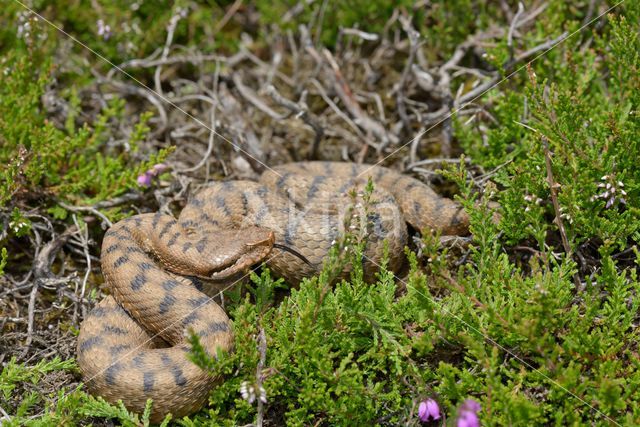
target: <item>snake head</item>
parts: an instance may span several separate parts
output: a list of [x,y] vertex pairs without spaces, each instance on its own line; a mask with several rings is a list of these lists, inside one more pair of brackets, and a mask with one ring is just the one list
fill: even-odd
[[214,236],[217,244],[208,258],[212,263],[208,278],[215,280],[222,280],[243,272],[247,270],[252,266],[266,258],[272,250],[275,240],[274,232],[269,229],[258,227],[248,227],[246,228],[231,230],[222,230]]

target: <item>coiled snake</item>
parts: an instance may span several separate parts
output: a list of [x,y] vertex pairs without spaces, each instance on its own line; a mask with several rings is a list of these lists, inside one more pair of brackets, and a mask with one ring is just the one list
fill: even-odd
[[[233,338],[229,320],[223,309],[203,292],[215,293],[219,288],[211,284],[228,282],[264,259],[274,274],[294,283],[319,271],[324,257],[345,226],[346,206],[362,206],[362,189],[370,176],[374,181],[374,190],[364,215],[371,226],[365,251],[367,262],[364,270],[375,271],[383,250],[382,240],[387,240],[391,255],[390,268],[397,269],[402,262],[402,250],[407,242],[407,222],[418,230],[433,229],[449,235],[466,234],[469,221],[459,205],[439,196],[420,181],[383,167],[331,162],[305,162],[279,166],[264,173],[259,183],[250,181],[217,182],[196,194],[182,211],[178,219],[162,214],[141,214],[116,223],[105,235],[102,246],[102,268],[106,286],[111,294],[96,306],[82,323],[78,341],[78,362],[88,390],[110,402],[122,400],[129,410],[143,412],[147,398],[153,399],[152,421],[159,422],[168,412],[177,418],[196,411],[205,403],[209,391],[216,380],[188,360],[185,333],[189,327],[198,335],[204,348],[213,355],[217,349],[232,350]],[[275,242],[295,250],[298,256],[273,246]]]

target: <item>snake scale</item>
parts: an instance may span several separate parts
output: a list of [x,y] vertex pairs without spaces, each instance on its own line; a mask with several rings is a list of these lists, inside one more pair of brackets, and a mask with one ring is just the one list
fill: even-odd
[[[248,181],[216,182],[198,192],[189,201],[177,219],[160,213],[137,215],[114,224],[104,236],[101,259],[105,285],[110,294],[91,311],[82,323],[77,345],[78,361],[87,389],[110,402],[122,400],[128,409],[141,413],[148,398],[154,399],[151,421],[158,422],[169,412],[176,418],[195,412],[206,402],[210,388],[221,379],[212,377],[187,359],[188,345],[184,333],[190,328],[198,335],[204,348],[212,355],[217,349],[232,350],[233,338],[229,319],[222,308],[207,296],[220,290],[215,283],[227,283],[261,261],[265,261],[274,274],[293,283],[318,272],[329,249],[348,225],[344,218],[353,206],[362,207],[362,189],[370,177],[375,187],[364,214],[371,227],[367,237],[365,271],[375,271],[383,250],[382,240],[389,243],[390,268],[395,270],[402,264],[403,247],[407,244],[407,222],[417,230],[433,229],[449,235],[467,234],[468,219],[459,205],[438,195],[422,182],[384,167],[332,162],[304,162],[284,165],[265,171],[258,182]],[[273,246],[277,243],[296,250],[297,255]]]

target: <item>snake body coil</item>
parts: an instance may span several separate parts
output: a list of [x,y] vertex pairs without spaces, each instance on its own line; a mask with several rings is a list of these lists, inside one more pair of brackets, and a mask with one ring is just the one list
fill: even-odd
[[[233,341],[229,320],[222,308],[202,292],[208,283],[230,280],[264,259],[274,274],[294,283],[318,272],[330,247],[341,234],[348,206],[361,205],[363,196],[352,196],[352,190],[360,191],[371,177],[375,188],[365,215],[371,227],[365,251],[368,262],[364,269],[374,271],[383,251],[383,239],[389,243],[390,269],[398,268],[407,238],[407,222],[418,230],[433,229],[446,234],[467,234],[468,219],[460,207],[452,201],[439,196],[420,181],[383,167],[329,162],[307,162],[283,165],[265,172],[258,183],[250,181],[218,182],[195,194],[177,219],[163,214],[142,214],[118,222],[105,235],[102,247],[102,268],[106,286],[111,294],[93,309],[82,324],[78,341],[78,362],[89,391],[111,402],[123,401],[130,410],[142,412],[148,398],[153,399],[152,422],[160,421],[168,412],[179,418],[198,410],[206,401],[209,391],[216,380],[188,360],[185,333],[189,328],[199,335],[204,348],[212,355],[218,349],[231,350]],[[274,247],[274,242],[293,248],[308,261]]]

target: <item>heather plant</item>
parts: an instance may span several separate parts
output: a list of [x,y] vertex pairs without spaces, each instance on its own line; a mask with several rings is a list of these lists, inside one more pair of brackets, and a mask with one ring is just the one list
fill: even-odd
[[[177,1],[171,2],[163,0],[111,1],[76,1],[70,8],[67,1],[36,1],[23,3],[34,10],[39,11],[54,25],[71,35],[84,45],[72,44],[63,47],[76,54],[69,58],[75,67],[85,68],[82,58],[90,58],[95,51],[113,63],[119,64],[131,57],[145,57],[153,53],[166,36],[166,27],[173,18],[181,23],[174,28],[174,40],[181,44],[201,44],[200,48],[208,52],[218,48],[233,49],[239,35],[239,27],[232,20],[225,25],[224,29],[211,27],[211,21],[221,21],[228,2]],[[57,29],[32,16],[19,2],[8,2],[0,13],[0,19],[13,24],[0,28],[0,52],[18,47],[20,42],[44,44],[52,48],[63,42]],[[81,81],[84,77],[76,75],[72,79]],[[109,64],[96,64],[102,66]]]
[[[546,56],[542,64],[529,70],[525,92],[496,95],[492,115],[495,125],[491,125],[484,140],[477,139],[473,130],[480,122],[470,126],[459,123],[459,135],[465,151],[472,159],[488,168],[500,168],[494,180],[505,188],[498,196],[504,218],[501,226],[506,241],[512,244],[527,239],[533,240],[544,253],[556,226],[548,220],[554,216],[562,223],[571,252],[578,252],[582,268],[587,267],[580,252],[600,251],[603,255],[627,248],[631,242],[638,242],[638,184],[639,176],[635,154],[640,152],[638,137],[640,122],[637,109],[640,102],[639,80],[635,72],[640,66],[638,54],[640,43],[636,33],[640,10],[635,4],[627,7],[625,16],[611,17],[611,27],[588,48],[579,49],[581,41],[571,39],[554,55],[564,63],[563,72],[551,63],[555,60]],[[557,191],[557,212],[552,202],[551,191]],[[557,249],[559,242],[557,238],[554,243]],[[549,173],[553,181],[550,188]]]

